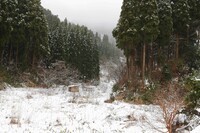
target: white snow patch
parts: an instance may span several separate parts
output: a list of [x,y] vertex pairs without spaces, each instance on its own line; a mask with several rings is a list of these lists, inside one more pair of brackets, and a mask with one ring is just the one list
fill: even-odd
[[197,127],[192,131],[190,132],[193,133],[200,133],[200,125]]
[[31,88],[14,88],[10,87],[0,92],[0,131],[3,133],[20,133],[24,132],[39,133],[55,133],[65,132],[76,133],[158,133],[157,129],[164,131],[166,131],[165,125],[163,123],[161,110],[157,106],[149,105],[134,105],[116,101],[111,104],[103,102],[110,97],[110,93],[112,92],[112,88],[114,81],[106,79],[106,75],[109,73],[103,71],[102,74],[104,78],[101,78],[101,83],[97,86],[86,86],[79,83],[80,91],[76,93],[69,92],[67,86],[60,86],[56,88],[43,89],[39,88],[35,89]]
[[[71,101],[74,95],[67,91],[63,91],[63,87],[53,88],[49,89],[15,88],[11,88],[0,92],[0,131],[3,132],[16,132],[14,133],[29,132],[35,133],[42,132],[58,132],[65,131],[63,132],[82,133],[87,133],[91,132],[100,133],[104,132],[107,133],[118,133],[122,132],[127,133],[153,133],[157,132],[148,122],[159,128],[161,130],[165,130],[164,125],[157,120],[162,117],[158,107],[154,106],[138,105],[131,105],[126,103],[118,102],[117,101],[111,104],[105,103],[103,102],[108,98],[107,91],[110,89],[103,90],[110,85],[109,84],[105,85],[99,84],[101,85],[96,87],[94,92],[90,95],[85,92],[79,92],[82,94],[78,94],[74,104]],[[12,123],[14,121],[17,123]]]

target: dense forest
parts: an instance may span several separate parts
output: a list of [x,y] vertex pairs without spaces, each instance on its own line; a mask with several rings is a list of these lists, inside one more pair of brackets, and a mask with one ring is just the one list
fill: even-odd
[[101,35],[97,33],[94,33],[86,27],[74,24],[67,21],[67,19],[61,21],[57,16],[52,14],[50,10],[44,9],[41,5],[40,0],[24,0],[18,1],[6,0],[2,0],[0,4],[0,55],[0,63],[2,67],[14,66],[14,67],[23,71],[29,69],[34,69],[38,67],[36,66],[43,64],[46,68],[51,67],[51,63],[61,60],[65,61],[66,65],[69,65],[76,69],[81,73],[81,77],[85,79],[99,79],[99,62],[101,58],[101,62],[106,59],[116,59],[116,54],[121,52],[114,45],[110,43],[107,35]]
[[[124,0],[121,15],[117,27],[113,30],[113,34],[116,38],[118,47],[123,50],[127,58],[127,63],[129,75],[135,76],[140,75],[143,80],[147,75],[149,79],[153,78],[153,71],[161,68],[164,74],[168,71],[172,71],[175,77],[181,74],[189,73],[193,70],[199,69],[200,62],[199,61],[199,39],[200,19],[199,9],[200,1],[196,0],[189,0],[191,1],[184,0],[174,1],[162,0],[136,1],[128,0]],[[134,78],[130,76],[129,79]]]
[[[164,124],[166,129],[169,133],[178,132],[177,128],[182,129],[192,128],[199,126],[200,106],[200,81],[199,77],[200,67],[200,0],[124,0],[121,9],[121,13],[117,24],[112,33],[117,43],[110,43],[108,35],[93,32],[88,27],[71,22],[67,19],[61,20],[49,10],[42,7],[40,0],[0,0],[0,90],[11,88],[6,91],[0,91],[3,96],[0,98],[0,110],[5,112],[4,123],[8,124],[8,119],[11,119],[9,125],[18,124],[21,130],[21,122],[25,121],[26,125],[33,124],[32,118],[38,118],[38,112],[42,112],[41,116],[45,115],[44,111],[48,111],[51,117],[53,111],[48,109],[60,108],[54,112],[59,117],[58,111],[65,114],[58,118],[56,118],[54,123],[46,123],[46,121],[41,120],[49,131],[52,125],[59,128],[70,123],[73,127],[76,119],[81,128],[75,128],[78,130],[88,128],[92,133],[101,129],[96,130],[92,128],[98,117],[91,118],[92,115],[97,115],[101,117],[96,124],[103,120],[103,128],[109,129],[112,125],[112,120],[115,129],[118,126],[123,130],[134,127],[140,126],[142,132],[146,132],[141,125],[144,124],[147,132],[152,125],[153,129],[160,132],[154,125],[154,121]],[[26,111],[17,116],[7,114],[6,108],[10,109],[11,114],[15,108],[18,110],[24,110],[25,100],[29,106]],[[34,87],[39,89],[22,91],[24,94],[15,91],[23,88],[15,88],[7,84],[17,87]],[[40,105],[39,100],[31,100],[38,97],[41,98],[41,111],[37,111],[37,117],[31,117],[34,112]],[[26,120],[20,119],[21,114],[30,111],[30,117]],[[183,114],[189,118],[187,122],[185,117],[183,122],[179,123],[179,119],[177,114]],[[129,102],[130,104],[119,102],[112,104],[113,100]],[[20,97],[22,101],[19,102],[15,99],[16,95]],[[144,104],[141,109],[133,104]],[[76,116],[81,110],[85,113],[79,115],[81,116]],[[86,112],[89,117],[90,123],[86,119]],[[157,115],[163,119],[159,120],[154,115]],[[32,104],[37,108],[32,111]],[[149,115],[152,117],[150,123],[148,120]],[[62,120],[69,122],[62,125]],[[197,116],[195,122],[191,120]],[[109,123],[104,123],[104,118]],[[92,114],[88,110],[92,111],[96,113]],[[20,107],[15,107],[18,103]],[[49,88],[43,90],[40,88]],[[32,101],[38,102],[33,104]],[[88,123],[92,124],[91,128]],[[67,116],[65,120],[63,116]]]
[[[188,82],[186,80],[188,76],[200,69],[200,47],[199,49],[200,41],[200,1],[198,0],[128,0],[124,0],[120,17],[117,25],[113,32],[113,36],[116,38],[117,46],[124,51],[127,61],[127,72],[122,76],[114,87],[115,91],[125,86],[129,90],[126,97],[131,97],[128,99],[134,99],[134,93],[141,93],[143,94],[155,88],[163,88],[163,93],[165,88],[169,89],[168,84],[176,84],[182,93],[188,92],[191,94],[188,99],[195,100],[195,105],[199,103],[199,81],[193,81],[189,88],[185,86]],[[142,98],[147,100],[149,96],[149,93]],[[148,88],[147,84],[151,84]],[[186,95],[183,93],[182,97]]]
[[44,16],[42,8],[39,0],[35,0],[31,1],[23,0],[19,2],[18,1],[8,0],[2,0],[0,3],[1,12],[0,13],[0,51],[1,55],[0,59],[1,61],[1,65],[4,65],[15,64],[16,67],[20,66],[23,67],[32,66],[34,67],[39,60],[45,56],[48,52],[48,29],[46,20]]
[[81,73],[87,79],[94,79],[99,77],[99,73],[100,61],[113,60],[115,63],[118,57],[116,56],[120,54],[120,50],[117,49],[113,43],[112,45],[109,41],[109,37],[106,35],[101,35],[97,33],[94,33],[86,27],[84,26],[76,25],[67,21],[67,19],[66,19],[62,22],[59,18],[51,13],[50,10],[46,10],[44,9],[45,16],[46,16],[49,28],[49,40],[50,54],[48,58],[49,63],[54,62],[56,61],[54,60],[65,60],[67,65],[68,64],[69,64],[78,69]]

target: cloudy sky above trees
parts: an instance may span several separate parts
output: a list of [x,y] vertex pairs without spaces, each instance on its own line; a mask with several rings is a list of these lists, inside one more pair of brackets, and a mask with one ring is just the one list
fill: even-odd
[[121,9],[122,1],[123,0],[41,0],[43,7],[44,7],[51,10],[53,14],[58,15],[61,20],[64,20],[64,18],[68,18],[68,21],[76,23],[87,26],[94,31],[97,31],[103,33],[111,34],[112,29],[115,27],[118,21]]

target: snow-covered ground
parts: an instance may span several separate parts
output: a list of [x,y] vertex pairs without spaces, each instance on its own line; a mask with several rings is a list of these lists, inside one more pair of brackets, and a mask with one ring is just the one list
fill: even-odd
[[160,113],[154,106],[139,106],[127,104],[125,103],[115,102],[111,104],[103,103],[103,99],[101,94],[95,95],[90,94],[90,98],[86,98],[85,96],[81,96],[73,101],[73,95],[68,92],[63,92],[62,87],[48,90],[44,89],[33,89],[13,88],[0,92],[1,97],[0,100],[0,133],[20,133],[25,132],[38,133],[42,133],[46,132],[53,133],[67,132],[71,133],[118,133],[122,132],[131,133],[141,133],[145,132],[150,133],[150,132],[155,133],[156,131],[152,129],[154,127],[147,123],[150,122],[159,127],[164,128],[164,125],[159,123],[157,119]]
[[[114,82],[108,80],[104,76],[98,86],[89,86],[78,84],[80,87],[80,93],[75,93],[69,92],[67,87],[61,86],[53,88],[46,89],[20,88],[14,88],[10,87],[5,90],[0,91],[0,133],[155,133],[159,132],[158,130],[166,131],[165,126],[162,121],[162,114],[157,106],[149,105],[133,105],[121,102],[116,101],[112,103],[104,103],[104,100],[108,99],[110,95],[112,86]],[[199,131],[199,127],[197,127],[197,132],[191,132],[196,133]]]
[[197,127],[192,131],[190,132],[193,133],[200,133],[200,125]]

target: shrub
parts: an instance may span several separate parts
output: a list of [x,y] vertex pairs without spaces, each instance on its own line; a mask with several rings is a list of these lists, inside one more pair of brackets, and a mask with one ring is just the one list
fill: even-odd
[[114,84],[113,88],[112,86],[112,91],[115,92],[119,91],[120,89],[119,85],[118,84],[117,82],[116,84]]
[[152,103],[154,96],[154,94],[156,90],[156,84],[155,83],[151,83],[149,84],[151,85],[147,86],[147,90],[141,95],[141,98],[144,103],[148,104]]
[[186,97],[187,106],[189,109],[193,109],[197,107],[200,107],[200,81],[195,79],[195,75],[193,75],[189,77],[186,81],[187,89],[188,89],[188,93]]

